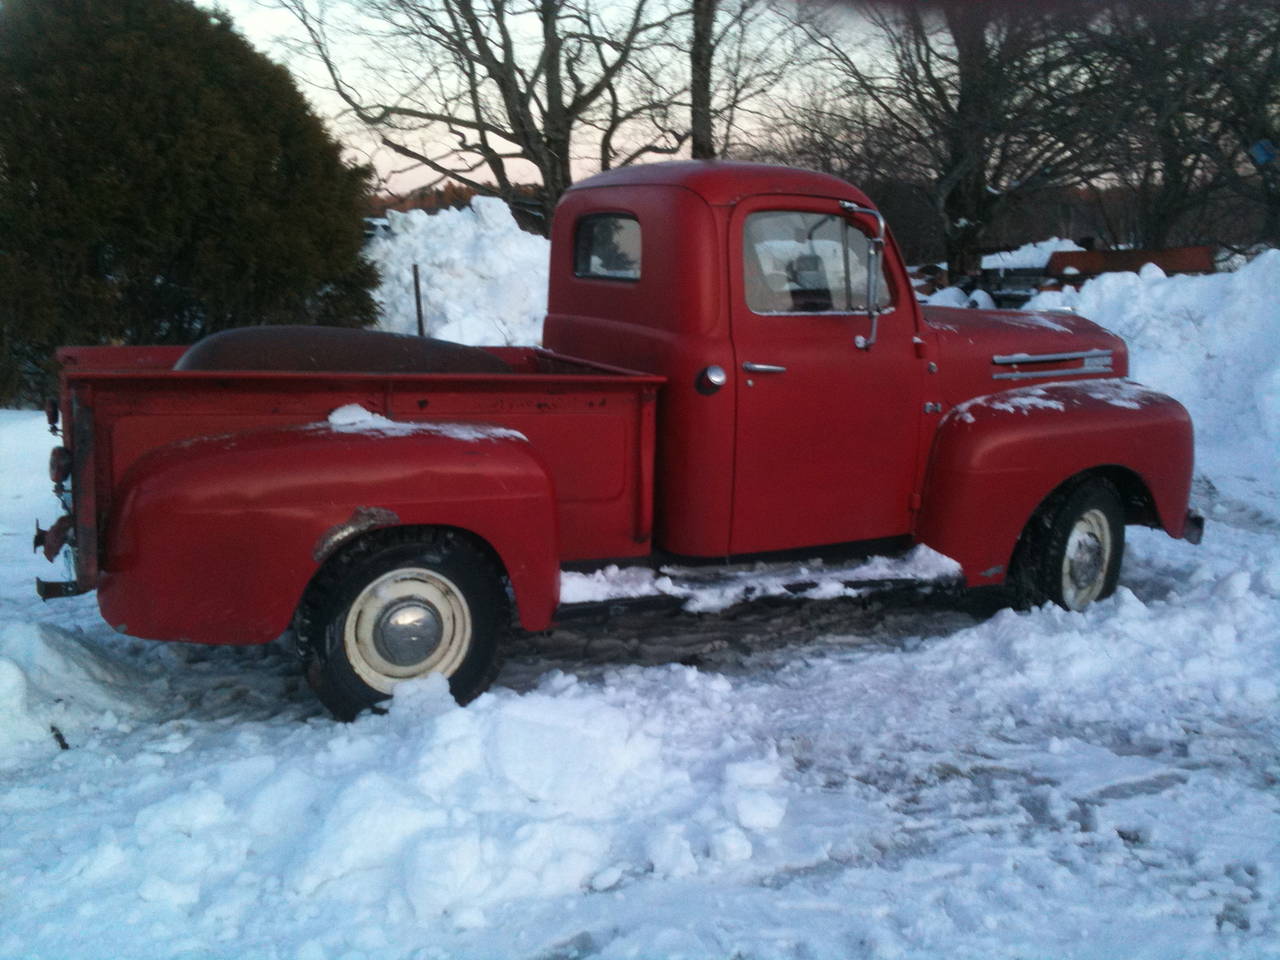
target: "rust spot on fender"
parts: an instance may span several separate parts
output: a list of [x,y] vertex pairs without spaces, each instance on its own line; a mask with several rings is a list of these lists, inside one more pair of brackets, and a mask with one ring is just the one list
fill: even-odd
[[381,507],[362,506],[356,508],[349,519],[326,530],[317,541],[312,553],[313,559],[318,563],[322,562],[339,547],[348,540],[370,530],[400,525],[400,517],[395,511]]

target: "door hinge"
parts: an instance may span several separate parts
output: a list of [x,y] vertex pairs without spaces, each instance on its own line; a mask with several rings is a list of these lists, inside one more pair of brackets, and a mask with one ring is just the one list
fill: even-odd
[[918,512],[922,507],[923,503],[923,499],[921,494],[917,492],[913,492],[909,498],[909,509],[914,512]]

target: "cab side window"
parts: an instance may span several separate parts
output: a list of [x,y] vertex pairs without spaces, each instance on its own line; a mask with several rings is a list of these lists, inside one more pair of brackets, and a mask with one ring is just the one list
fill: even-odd
[[[768,211],[750,214],[745,221],[744,252],[745,293],[748,307],[757,314],[801,314],[866,312],[867,308],[867,266],[868,238],[845,218],[835,214],[793,211]],[[882,269],[877,291],[877,306],[886,307],[890,299]]]
[[574,248],[574,272],[577,277],[627,281],[640,280],[642,247],[640,225],[635,217],[624,214],[598,214],[584,217],[577,223]]

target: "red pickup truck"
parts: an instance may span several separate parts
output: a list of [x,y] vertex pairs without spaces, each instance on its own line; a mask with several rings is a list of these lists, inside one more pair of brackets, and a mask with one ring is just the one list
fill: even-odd
[[1204,522],[1187,508],[1193,456],[1191,420],[1178,402],[1127,381],[1127,349],[1120,339],[1078,316],[920,307],[883,219],[864,194],[837,177],[775,166],[682,161],[610,171],[575,185],[555,214],[544,347],[479,349],[376,332],[307,328],[250,328],[220,333],[190,347],[65,348],[60,399],[49,411],[63,436],[49,469],[68,514],[36,539],[51,560],[67,545],[73,552],[74,579],[37,585],[45,598],[97,590],[102,615],[116,629],[141,638],[258,645],[293,630],[317,692],[343,718],[387,697],[399,680],[442,672],[460,702],[478,695],[494,678],[506,629],[545,630],[557,620],[563,564],[738,560],[843,544],[886,552],[924,544],[956,561],[968,586],[1009,584],[1024,602],[1052,601],[1077,610],[1116,588],[1126,523],[1149,525],[1198,543]]

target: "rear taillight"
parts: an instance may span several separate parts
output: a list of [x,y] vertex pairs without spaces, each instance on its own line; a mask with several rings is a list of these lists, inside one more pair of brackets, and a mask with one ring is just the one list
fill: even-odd
[[49,475],[54,484],[62,484],[70,477],[72,469],[72,454],[65,446],[57,446],[51,451],[49,462]]

